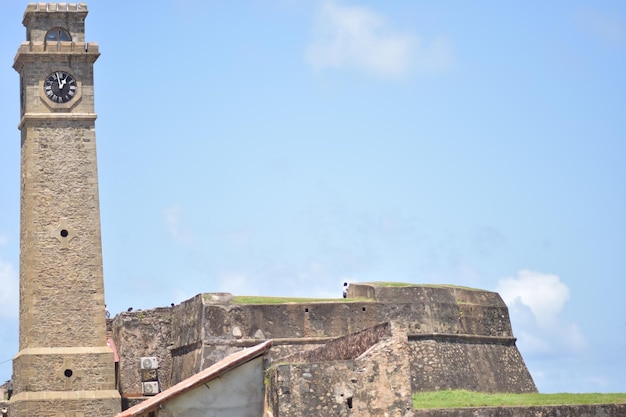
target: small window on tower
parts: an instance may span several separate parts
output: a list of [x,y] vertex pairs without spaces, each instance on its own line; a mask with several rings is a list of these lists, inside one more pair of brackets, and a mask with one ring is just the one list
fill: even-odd
[[68,41],[72,40],[71,36],[68,31],[62,28],[58,27],[57,27],[48,31],[45,38],[46,42]]

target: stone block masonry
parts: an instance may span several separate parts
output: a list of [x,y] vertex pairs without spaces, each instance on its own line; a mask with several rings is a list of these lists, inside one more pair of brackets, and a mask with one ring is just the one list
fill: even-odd
[[[506,306],[497,293],[445,286],[407,285],[403,287],[381,287],[374,284],[352,284],[348,298],[341,301],[264,304],[238,304],[231,294],[200,294],[176,306],[154,310],[154,317],[167,315],[171,316],[171,327],[160,319],[146,324],[153,311],[124,313],[114,319],[114,327],[133,325],[133,339],[143,341],[125,349],[121,338],[127,331],[113,332],[122,363],[129,363],[134,368],[140,357],[171,355],[171,376],[161,373],[166,384],[175,384],[206,368],[229,354],[271,338],[273,345],[269,353],[273,362],[285,365],[274,369],[275,378],[287,378],[298,386],[288,388],[293,401],[312,401],[310,407],[325,406],[317,403],[300,389],[302,384],[316,381],[327,389],[320,396],[327,397],[340,373],[355,374],[362,368],[358,356],[366,350],[389,339],[389,329],[393,329],[394,349],[405,353],[394,356],[399,362],[382,361],[368,372],[383,374],[390,371],[404,373],[402,384],[407,393],[452,388],[477,389],[489,392],[535,392],[536,388],[515,343]],[[122,396],[136,394],[140,382],[136,371],[125,371],[122,365],[121,377]],[[279,408],[288,404],[284,395],[281,401],[275,397]],[[311,382],[296,375],[317,375]],[[289,385],[277,380],[283,391]],[[365,404],[365,397],[360,397],[358,404]],[[395,379],[394,387],[398,387],[400,379]],[[354,385],[348,377],[346,386]],[[166,334],[171,335],[168,341],[162,337]],[[369,389],[374,389],[376,385],[373,381]],[[363,348],[356,354],[356,347]]]
[[[406,334],[401,331],[390,332],[389,324],[384,324],[342,338],[325,346],[303,354],[281,359],[279,363],[268,370],[266,380],[266,416],[315,417],[344,416],[375,417],[388,415],[402,417],[411,416],[412,408],[408,365],[410,360],[408,354]],[[298,363],[303,359],[307,359],[306,363]]]
[[[119,390],[129,397],[137,397],[142,396],[141,380],[149,380],[158,379],[162,390],[171,387],[172,363],[171,349],[172,308],[156,308],[149,310],[119,314],[111,322],[112,336],[115,341],[119,356],[118,383]],[[156,357],[158,362],[158,369],[151,375],[145,375],[146,371],[141,371],[140,360],[143,356]],[[148,352],[144,356],[141,352]],[[135,356],[140,353],[142,356]]]
[[483,392],[506,392],[519,393],[536,392],[537,390],[520,354],[510,338],[460,337],[456,335],[409,335],[409,347],[411,360],[411,386],[413,392],[461,389]]
[[26,28],[26,40],[18,48],[13,67],[20,74],[21,188],[20,227],[20,312],[19,353],[15,356],[13,370],[14,394],[10,401],[10,416],[15,417],[47,417],[52,415],[102,417],[114,415],[121,407],[119,392],[115,388],[114,353],[107,347],[96,148],[93,76],[93,66],[99,55],[98,44],[85,43],[84,26],[87,10],[85,3],[35,3],[27,6],[23,21]]

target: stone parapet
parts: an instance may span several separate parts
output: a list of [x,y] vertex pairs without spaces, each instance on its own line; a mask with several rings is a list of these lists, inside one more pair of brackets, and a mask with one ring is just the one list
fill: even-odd
[[280,358],[280,362],[299,363],[314,363],[328,361],[332,361],[356,359],[370,348],[384,339],[391,337],[391,327],[389,323],[382,323],[374,327],[350,334],[346,336],[329,341],[318,348],[302,351],[289,356]]
[[379,307],[390,320],[404,323],[408,333],[435,333],[466,334],[505,337],[512,337],[509,313],[506,305],[497,293],[483,290],[464,288],[442,285],[421,285],[411,284],[391,286],[379,285],[375,283],[359,283],[350,285],[347,298],[368,298],[385,307]]
[[37,53],[44,54],[54,54],[60,52],[65,54],[72,53],[83,55],[84,54],[99,54],[99,47],[97,43],[93,42],[76,42],[70,41],[48,42],[23,42],[18,48],[17,54],[27,53],[29,55]]
[[42,63],[48,61],[52,62],[56,61],[79,60],[93,65],[100,55],[98,43],[89,42],[56,42],[52,43],[34,42],[24,42],[19,47],[14,59],[13,68],[20,73],[25,64],[29,62],[34,62]]
[[75,3],[71,3],[63,2],[59,3],[53,2],[39,2],[35,3],[29,3],[26,8],[25,14],[29,14],[33,12],[87,12],[87,4],[83,2]]
[[44,42],[46,32],[54,27],[62,27],[69,31],[72,35],[72,40],[79,42],[84,42],[84,22],[88,12],[86,3],[29,3],[24,14],[22,24],[27,27],[27,40]]

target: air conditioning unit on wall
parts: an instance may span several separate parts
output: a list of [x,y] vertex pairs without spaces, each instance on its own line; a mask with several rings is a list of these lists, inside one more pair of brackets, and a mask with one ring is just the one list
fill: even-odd
[[159,383],[156,381],[152,381],[148,382],[142,382],[142,387],[143,395],[146,396],[151,395],[155,395],[159,393]]
[[142,357],[140,362],[141,366],[141,369],[157,369],[158,367],[158,362],[156,357]]

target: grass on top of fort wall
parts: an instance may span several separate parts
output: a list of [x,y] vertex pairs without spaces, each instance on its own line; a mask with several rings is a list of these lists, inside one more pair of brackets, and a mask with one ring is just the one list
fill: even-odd
[[521,394],[497,393],[483,393],[460,390],[445,390],[432,392],[422,392],[413,394],[413,408],[453,408],[476,407],[512,407],[519,406],[523,407],[532,406],[563,405],[600,404],[621,404],[626,403],[626,393],[612,393],[608,394],[598,393],[588,393],[576,394],[568,393],[546,394],[535,393]]
[[368,284],[373,286],[384,287],[417,287],[440,288],[453,288],[469,290],[478,291],[485,291],[480,289],[470,287],[454,285],[450,284],[417,284],[413,283],[393,282],[365,282],[361,284]]
[[[342,298],[316,298],[294,297],[259,296],[235,296],[232,301],[234,304],[274,304],[297,303],[313,303],[318,302],[322,303],[335,302],[354,302],[373,301],[368,297],[351,297],[346,299]],[[443,288],[456,288],[470,290],[483,291],[475,288],[443,284],[422,284],[395,282],[366,282],[354,284],[363,284],[381,287],[420,287]]]
[[232,302],[235,304],[276,304],[299,303],[330,303],[353,302],[373,301],[368,298],[310,298],[288,297],[245,296],[235,296]]

